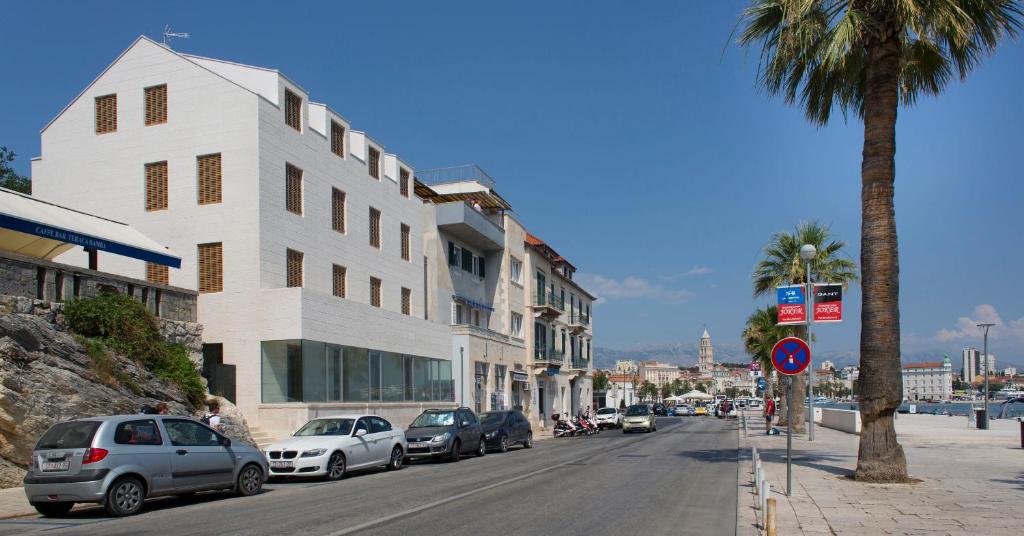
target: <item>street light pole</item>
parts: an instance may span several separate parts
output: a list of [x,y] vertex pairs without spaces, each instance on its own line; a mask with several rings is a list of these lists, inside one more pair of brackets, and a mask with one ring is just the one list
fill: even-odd
[[984,366],[984,415],[985,415],[982,429],[989,429],[989,380],[989,356],[987,346],[987,340],[990,326],[991,327],[995,325],[992,323],[980,323],[976,326],[983,328],[984,332],[983,352]]
[[[807,342],[808,348],[811,348],[811,326],[813,322],[814,294],[811,273],[811,261],[816,255],[816,249],[814,245],[806,244],[800,248],[800,256],[805,262],[805,277],[807,289],[806,296],[807,308],[806,312],[807,328]],[[809,355],[808,372],[808,441],[814,441],[814,392],[813,388],[814,374],[814,368],[811,362],[811,358]]]

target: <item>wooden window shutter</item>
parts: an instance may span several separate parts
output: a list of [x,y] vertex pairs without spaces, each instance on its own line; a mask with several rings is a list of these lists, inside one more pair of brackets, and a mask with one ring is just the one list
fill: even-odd
[[302,98],[296,94],[286,89],[285,92],[285,106],[286,124],[297,130],[301,131]]
[[334,188],[332,190],[332,229],[341,233],[346,233],[345,218],[345,212],[346,194],[338,189]]
[[303,287],[303,262],[304,254],[295,250],[287,249],[287,287]]
[[200,293],[223,292],[223,250],[222,243],[198,244],[198,289]]
[[406,315],[411,315],[411,290],[403,287],[401,290],[401,297],[402,301],[401,305],[402,309],[402,313]]
[[380,279],[373,277],[370,278],[371,288],[371,305],[377,307],[381,307],[381,292],[382,282]]
[[347,293],[346,282],[347,270],[345,266],[333,265],[333,295],[341,298],[345,298]]
[[161,162],[149,163],[145,165],[145,184],[146,188],[145,203],[145,210],[150,211],[168,209],[168,169],[166,160]]
[[103,133],[116,132],[117,128],[117,94],[95,97],[95,132],[99,134]]
[[331,151],[338,156],[344,158],[344,141],[345,129],[341,124],[332,121],[331,126]]
[[222,176],[221,153],[197,156],[198,178],[198,202],[200,205],[209,204],[213,204],[222,202]]
[[302,179],[303,171],[300,169],[290,164],[286,164],[286,206],[287,210],[301,216],[302,212]]
[[409,225],[401,224],[401,258],[404,260],[411,260],[410,241],[410,236],[411,234]]
[[169,270],[167,266],[155,263],[147,262],[146,265],[146,280],[152,283],[165,285],[169,285]]
[[380,180],[380,151],[373,147],[369,147],[368,158],[368,168],[370,176],[376,179]]
[[410,177],[410,171],[404,168],[400,168],[400,194],[406,198],[410,197],[410,191],[409,187]]
[[381,248],[381,211],[371,207],[369,210],[369,229],[370,231],[369,242],[372,247]]
[[144,93],[144,97],[145,111],[144,115],[145,125],[151,125],[167,123],[167,86],[165,84],[156,86],[145,88]]

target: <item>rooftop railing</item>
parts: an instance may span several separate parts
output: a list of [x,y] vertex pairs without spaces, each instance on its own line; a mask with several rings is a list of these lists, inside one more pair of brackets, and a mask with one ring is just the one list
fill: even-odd
[[495,181],[483,170],[478,166],[474,164],[461,165],[423,170],[417,170],[416,175],[419,180],[425,184],[430,185],[435,185],[455,182],[468,181],[476,181],[485,186],[492,189],[495,187]]

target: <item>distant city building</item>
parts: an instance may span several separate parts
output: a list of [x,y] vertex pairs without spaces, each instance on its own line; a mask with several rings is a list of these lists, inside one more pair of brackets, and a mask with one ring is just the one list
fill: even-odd
[[613,407],[617,408],[624,404],[627,406],[634,404],[639,400],[636,394],[635,384],[639,383],[639,379],[634,373],[614,373],[608,375],[609,383],[605,395],[605,407]]
[[711,376],[714,366],[713,349],[710,336],[708,331],[705,328],[703,334],[700,340],[698,362],[698,371],[703,376]]
[[641,361],[639,368],[639,374],[642,380],[649,382],[659,387],[670,383],[679,377],[679,370],[677,366],[669,363],[650,361]]
[[978,366],[979,362],[979,351],[975,348],[969,347],[963,349],[962,357],[961,380],[967,383],[973,383],[977,374],[979,374]]
[[[980,356],[978,367],[977,374],[982,376],[983,378],[987,371],[990,376],[996,373],[996,358],[997,357],[990,353],[986,356]],[[985,363],[987,359],[988,365],[986,370]]]
[[1011,377],[1016,375],[1018,370],[1014,367],[1007,367],[1005,368],[1004,369],[1004,376]]
[[828,370],[836,370],[835,366],[833,362],[829,360],[824,360],[821,364],[821,369]]
[[950,360],[947,355],[942,362],[909,363],[903,365],[902,371],[903,387],[903,398],[910,401],[933,400],[950,400],[952,393],[952,378],[953,374]]
[[859,367],[853,366],[842,367],[840,371],[840,378],[844,386],[848,389],[852,391],[856,382],[859,377]]
[[624,374],[633,374],[637,373],[638,369],[636,362],[632,360],[616,360],[614,372]]

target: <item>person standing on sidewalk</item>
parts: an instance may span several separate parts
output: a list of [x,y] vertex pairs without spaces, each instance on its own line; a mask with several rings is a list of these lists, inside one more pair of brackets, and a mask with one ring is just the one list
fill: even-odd
[[766,431],[770,431],[772,426],[772,422],[775,414],[776,407],[774,398],[769,398],[765,405]]

